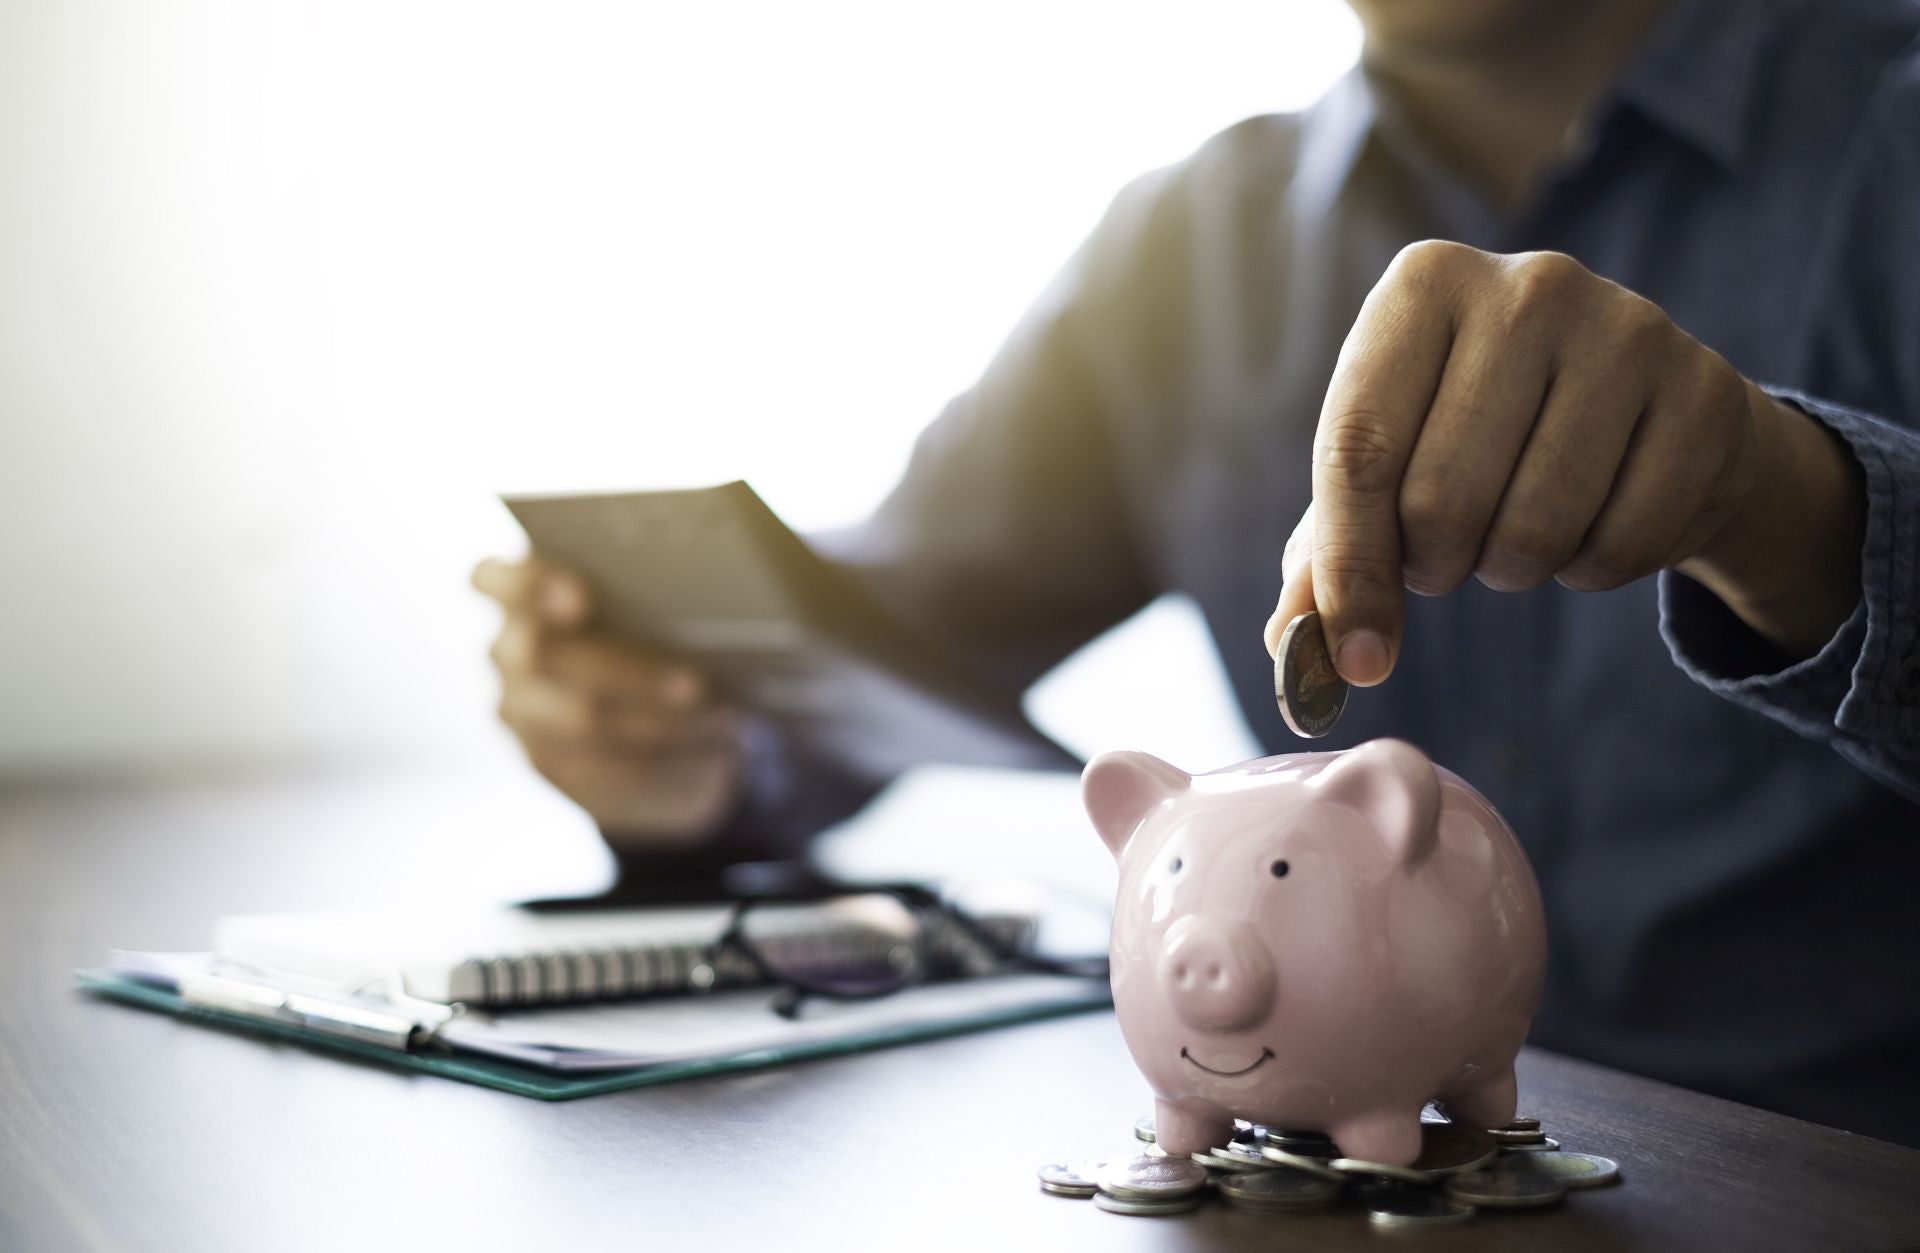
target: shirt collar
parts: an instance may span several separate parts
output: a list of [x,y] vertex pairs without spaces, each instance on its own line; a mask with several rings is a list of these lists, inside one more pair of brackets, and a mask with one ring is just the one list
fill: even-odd
[[1317,219],[1332,209],[1373,132],[1378,116],[1378,105],[1362,65],[1355,65],[1339,78],[1329,91],[1310,107],[1305,114],[1292,187],[1296,211],[1307,220]]
[[1640,54],[1629,65],[1612,90],[1613,97],[1700,150],[1728,169],[1738,169],[1746,154],[1749,110],[1756,79],[1756,62],[1764,21],[1772,7],[1766,0],[1675,0]]
[[[1746,153],[1747,120],[1756,77],[1755,65],[1765,18],[1772,8],[1768,0],[1674,0],[1644,47],[1615,83],[1609,95],[1699,149],[1728,169],[1738,168]],[[1331,209],[1380,122],[1380,106],[1363,64],[1354,65],[1306,112],[1293,194],[1299,209],[1312,217]]]

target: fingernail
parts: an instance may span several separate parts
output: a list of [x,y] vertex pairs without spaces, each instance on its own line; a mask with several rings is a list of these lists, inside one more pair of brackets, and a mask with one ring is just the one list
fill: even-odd
[[1389,658],[1386,642],[1378,633],[1364,629],[1350,632],[1342,638],[1335,656],[1335,664],[1342,677],[1350,683],[1360,686],[1370,686],[1383,680],[1387,674]]
[[1263,640],[1270,657],[1277,656],[1279,639],[1285,625],[1280,619],[1277,608],[1263,628]]

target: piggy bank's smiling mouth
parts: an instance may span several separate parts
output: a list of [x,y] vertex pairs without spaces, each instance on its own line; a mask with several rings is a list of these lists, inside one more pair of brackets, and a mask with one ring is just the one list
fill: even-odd
[[1219,1069],[1206,1065],[1193,1056],[1184,1045],[1180,1051],[1181,1058],[1207,1073],[1222,1077],[1237,1077],[1251,1072],[1275,1056],[1271,1049],[1263,1047],[1259,1057],[1250,1063],[1237,1069]]

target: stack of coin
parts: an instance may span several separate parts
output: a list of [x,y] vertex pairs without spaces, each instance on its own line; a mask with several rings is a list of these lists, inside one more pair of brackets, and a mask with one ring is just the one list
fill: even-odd
[[1197,1163],[1177,1158],[1142,1155],[1107,1164],[1099,1173],[1094,1201],[1097,1207],[1110,1212],[1136,1216],[1163,1215],[1182,1212],[1196,1207],[1204,1197],[1210,1179],[1207,1170]]
[[1422,1187],[1437,1185],[1450,1175],[1480,1169],[1496,1158],[1497,1146],[1489,1133],[1459,1124],[1422,1121],[1422,1152],[1411,1165],[1401,1166],[1336,1156],[1326,1163],[1327,1167],[1342,1174],[1364,1179],[1381,1179]]
[[1582,1190],[1607,1186],[1619,1180],[1619,1166],[1614,1160],[1596,1155],[1582,1153],[1553,1151],[1500,1157],[1494,1168],[1501,1173],[1532,1173],[1546,1175],[1570,1190]]
[[1092,1162],[1088,1163],[1055,1163],[1042,1166],[1037,1173],[1042,1190],[1051,1194],[1079,1198],[1092,1197],[1097,1191],[1097,1176],[1104,1163]]
[[1103,1211],[1131,1215],[1167,1215],[1191,1210],[1216,1193],[1228,1207],[1268,1216],[1321,1210],[1349,1199],[1368,1212],[1370,1221],[1385,1228],[1442,1225],[1466,1221],[1480,1208],[1511,1210],[1547,1208],[1562,1201],[1569,1190],[1606,1186],[1619,1178],[1618,1164],[1607,1158],[1562,1151],[1534,1119],[1517,1119],[1506,1127],[1483,1131],[1428,1114],[1422,1118],[1422,1153],[1410,1166],[1347,1158],[1324,1133],[1239,1124],[1229,1143],[1184,1159],[1167,1156],[1156,1143],[1152,1117],[1135,1123],[1134,1137],[1149,1144],[1146,1153],[1107,1163],[1056,1163],[1040,1168],[1040,1189],[1054,1195],[1091,1199]]
[[1222,1176],[1216,1180],[1216,1189],[1223,1201],[1231,1207],[1257,1213],[1278,1214],[1301,1212],[1328,1208],[1338,1199],[1341,1189],[1339,1184],[1291,1170],[1255,1168]]

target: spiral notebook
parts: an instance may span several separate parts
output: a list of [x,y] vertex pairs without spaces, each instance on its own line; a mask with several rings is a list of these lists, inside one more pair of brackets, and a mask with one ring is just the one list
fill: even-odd
[[[518,908],[429,917],[316,913],[230,916],[215,923],[212,953],[223,963],[357,992],[362,985],[397,977],[399,990],[419,1000],[495,1009],[720,990],[760,983],[759,971],[741,953],[718,944],[734,910],[728,904],[549,914]],[[772,947],[802,951],[821,964],[863,962],[897,941],[852,901],[771,907],[757,911]],[[930,938],[934,958],[951,976],[985,975],[996,963],[995,957],[952,928],[937,927]],[[1024,951],[1032,942],[1037,919],[1029,912],[1003,908],[975,911],[975,920],[1006,951]]]
[[[216,925],[214,951],[197,953],[117,952],[110,967],[76,972],[81,987],[98,995],[185,1018],[545,1099],[559,1099],[911,1042],[1104,1007],[1111,999],[1105,981],[1051,974],[1001,973],[993,956],[969,936],[933,931],[922,942],[940,960],[943,977],[869,1001],[811,1001],[793,1016],[776,1011],[779,992],[717,944],[733,911],[726,905],[548,915],[515,908],[439,919],[316,914],[237,916]],[[818,904],[772,921],[767,944],[808,945],[813,956],[861,958],[887,938],[853,918],[822,917]],[[999,944],[1017,952],[1031,943],[1037,920],[1032,913],[975,909],[971,916]]]

